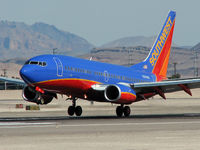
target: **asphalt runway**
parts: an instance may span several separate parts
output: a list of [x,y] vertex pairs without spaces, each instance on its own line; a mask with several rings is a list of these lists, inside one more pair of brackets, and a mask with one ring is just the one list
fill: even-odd
[[[25,150],[29,149],[34,150],[67,150],[65,149],[84,150],[92,149],[99,150],[106,149],[113,150],[175,150],[196,150],[200,149],[200,93],[197,89],[194,93],[193,97],[190,97],[184,93],[177,93],[172,95],[168,95],[168,100],[163,100],[158,97],[156,97],[147,101],[138,102],[131,105],[132,112],[130,118],[117,118],[115,114],[116,105],[113,105],[105,103],[94,103],[94,105],[86,101],[78,101],[78,105],[83,107],[83,117],[72,117],[66,116],[67,107],[72,103],[69,101],[65,102],[65,98],[54,101],[48,105],[41,106],[39,111],[26,111],[25,106],[33,103],[24,102],[19,96],[18,100],[13,97],[8,99],[4,99],[13,94],[11,93],[6,94],[2,93],[2,98],[0,101],[0,150]],[[23,104],[25,108],[19,109],[15,108],[15,104]]]
[[10,149],[18,150],[33,149],[41,150],[46,149],[50,150],[61,149],[71,149],[84,150],[93,149],[100,150],[104,149],[115,150],[117,149],[122,150],[167,150],[171,149],[182,150],[195,150],[200,148],[200,117],[190,116],[192,117],[179,117],[167,116],[163,118],[146,116],[142,118],[118,118],[114,117],[102,118],[76,118],[78,119],[69,118],[54,120],[48,120],[44,121],[40,120],[36,121],[20,121],[0,122],[0,149],[5,150],[12,150]]

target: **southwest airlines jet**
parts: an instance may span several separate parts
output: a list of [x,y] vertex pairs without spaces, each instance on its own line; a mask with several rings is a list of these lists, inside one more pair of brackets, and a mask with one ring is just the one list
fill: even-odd
[[61,55],[42,55],[34,57],[27,61],[21,69],[20,74],[26,85],[23,91],[23,98],[27,101],[39,104],[47,104],[51,102],[53,98],[57,98],[57,94],[63,94],[68,96],[68,99],[72,100],[72,104],[68,109],[68,113],[70,116],[75,115],[79,116],[82,114],[82,110],[81,106],[76,106],[76,101],[78,98],[90,101],[105,102],[119,104],[116,109],[116,113],[118,117],[125,116],[129,116],[131,111],[129,105],[135,102],[147,99],[156,95],[159,95],[166,100],[165,93],[173,92],[182,90],[192,96],[190,89],[196,88],[200,88],[200,79],[196,78],[190,79],[168,80],[166,76],[171,46],[176,14],[174,11],[170,11],[162,28],[148,56],[144,61],[129,67],[122,66],[104,63]]

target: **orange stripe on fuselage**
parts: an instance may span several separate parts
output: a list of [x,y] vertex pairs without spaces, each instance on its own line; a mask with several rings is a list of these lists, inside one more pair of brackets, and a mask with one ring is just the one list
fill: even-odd
[[159,81],[167,78],[166,77],[166,76],[168,64],[170,54],[170,50],[172,41],[173,32],[175,21],[175,19],[172,26],[172,27],[165,43],[165,45],[164,45],[160,55],[159,56],[159,57],[153,70],[153,73],[157,76],[158,80]]

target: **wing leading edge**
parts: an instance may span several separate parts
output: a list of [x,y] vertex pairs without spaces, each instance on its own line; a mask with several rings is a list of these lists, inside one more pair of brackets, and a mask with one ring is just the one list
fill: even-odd
[[5,81],[6,82],[18,84],[22,85],[26,85],[26,84],[23,80],[10,78],[4,77],[0,77],[0,81]]

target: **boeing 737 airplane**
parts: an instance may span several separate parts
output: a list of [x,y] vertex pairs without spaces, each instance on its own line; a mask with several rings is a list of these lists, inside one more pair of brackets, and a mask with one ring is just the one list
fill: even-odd
[[182,90],[192,96],[190,89],[196,88],[200,87],[200,78],[172,80],[167,80],[166,76],[171,46],[176,14],[174,11],[170,11],[167,17],[163,27],[147,57],[144,61],[129,67],[122,66],[104,63],[61,55],[42,55],[34,57],[27,61],[21,69],[20,74],[26,85],[23,91],[23,98],[27,101],[39,104],[47,104],[51,102],[53,98],[57,98],[57,94],[63,94],[68,96],[68,99],[72,100],[72,104],[68,109],[68,114],[71,116],[75,114],[79,117],[82,113],[82,109],[81,106],[76,106],[76,101],[78,98],[90,101],[105,102],[119,104],[116,109],[117,116],[129,116],[131,111],[129,105],[137,101],[145,100],[158,94],[164,99],[166,100],[165,93],[173,92]]

